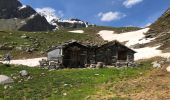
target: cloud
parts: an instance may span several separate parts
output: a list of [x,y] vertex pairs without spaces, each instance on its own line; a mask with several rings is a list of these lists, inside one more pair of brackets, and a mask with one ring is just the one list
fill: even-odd
[[98,17],[100,17],[100,20],[106,22],[115,21],[113,20],[118,20],[126,16],[125,14],[118,12],[114,12],[110,11],[110,12],[103,13],[103,12],[98,13]]
[[126,8],[130,8],[135,5],[140,3],[144,1],[142,0],[125,0],[123,3],[123,4]]
[[40,14],[46,18],[48,22],[50,22],[54,19],[58,19],[64,16],[63,12],[61,10],[57,11],[54,9],[49,7],[45,7],[43,8],[36,8],[35,10]]

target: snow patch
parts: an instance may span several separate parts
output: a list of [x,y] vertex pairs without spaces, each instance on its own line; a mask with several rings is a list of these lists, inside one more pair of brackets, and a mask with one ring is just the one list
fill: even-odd
[[19,10],[20,10],[24,9],[28,6],[24,5],[20,7],[19,6]]
[[74,31],[70,31],[68,32],[75,33],[84,33],[84,31],[82,30],[72,30]]
[[139,31],[128,32],[117,34],[113,31],[103,30],[98,33],[104,40],[113,41],[113,40],[117,40],[121,42],[127,42],[126,45],[127,46],[135,45],[135,44],[139,43],[139,44],[143,43],[147,43],[151,41],[152,40],[153,40],[153,38],[151,39],[147,39],[147,40],[143,37],[145,37],[144,33],[148,32],[149,28],[144,28],[146,29],[137,30]]
[[[19,65],[23,65],[31,67],[39,66],[39,61],[43,59],[48,59],[45,57],[40,58],[26,59],[15,60],[11,60],[10,64]],[[1,62],[5,64],[7,62]]]
[[29,19],[33,19],[37,14],[36,12],[36,14],[32,14],[29,18]]
[[137,53],[135,55],[135,60],[144,59],[151,58],[157,56],[161,54],[161,51],[159,50],[155,50],[159,47],[144,47],[146,48],[134,49]]
[[169,58],[170,57],[170,53],[163,53],[162,50],[160,50],[156,49],[160,47],[161,46],[157,46],[155,47],[148,47],[136,49],[132,49],[134,50],[138,53],[135,54],[135,60],[146,59],[158,56],[161,57],[165,58]]

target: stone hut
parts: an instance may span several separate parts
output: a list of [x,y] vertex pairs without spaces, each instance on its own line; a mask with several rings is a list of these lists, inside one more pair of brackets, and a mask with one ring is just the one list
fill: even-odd
[[88,47],[78,42],[78,41],[73,40],[71,41],[65,42],[65,43],[49,50],[48,55],[48,60],[54,60],[59,62],[63,64],[65,68],[66,67],[72,67],[70,68],[82,67],[86,64],[88,59],[87,60],[88,56]]
[[137,53],[133,50],[129,48],[117,41],[112,41],[110,42],[109,42],[105,44],[100,46],[101,47],[96,48],[96,62],[103,62],[107,65],[113,65],[117,63],[118,62],[126,62],[124,63],[128,62],[126,63],[130,62],[134,62],[134,54]]
[[63,66],[67,68],[77,68],[84,67],[86,63],[87,64],[95,64],[99,62],[103,62],[106,65],[114,65],[118,63],[125,63],[134,62],[134,55],[136,52],[129,48],[117,41],[112,41],[107,43],[100,46],[91,46],[85,45],[77,41],[73,40],[71,41],[65,42],[65,43],[54,48],[48,51],[48,60],[57,61],[61,63],[62,63]]

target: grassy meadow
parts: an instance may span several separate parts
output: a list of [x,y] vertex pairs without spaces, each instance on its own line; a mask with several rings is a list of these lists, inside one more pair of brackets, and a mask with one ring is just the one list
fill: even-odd
[[[94,95],[101,91],[104,85],[109,83],[116,84],[122,81],[139,78],[139,77],[143,76],[149,72],[151,70],[149,62],[145,62],[145,63],[135,68],[119,68],[121,69],[114,68],[92,69],[67,69],[50,71],[45,69],[35,68],[31,68],[23,66],[12,66],[8,67],[4,65],[0,65],[0,74],[2,75],[6,75],[10,76],[14,79],[14,83],[7,85],[7,89],[4,88],[4,85],[0,85],[0,100],[92,100]],[[26,70],[30,73],[30,78],[26,77],[21,77],[18,72],[22,70]],[[110,100],[127,100],[127,98],[123,98],[115,95],[115,97],[112,97],[108,99]]]

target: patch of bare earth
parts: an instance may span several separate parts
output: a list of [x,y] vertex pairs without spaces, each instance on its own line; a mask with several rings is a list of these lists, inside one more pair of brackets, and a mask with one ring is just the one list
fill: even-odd
[[136,79],[126,80],[125,80],[118,83],[107,83],[100,86],[100,92],[99,92],[95,95],[91,96],[91,98],[89,99],[96,100],[170,100],[170,72],[169,74],[166,70],[166,67],[164,66],[163,68],[155,69],[150,72],[149,73],[145,75],[140,75],[142,76]]

